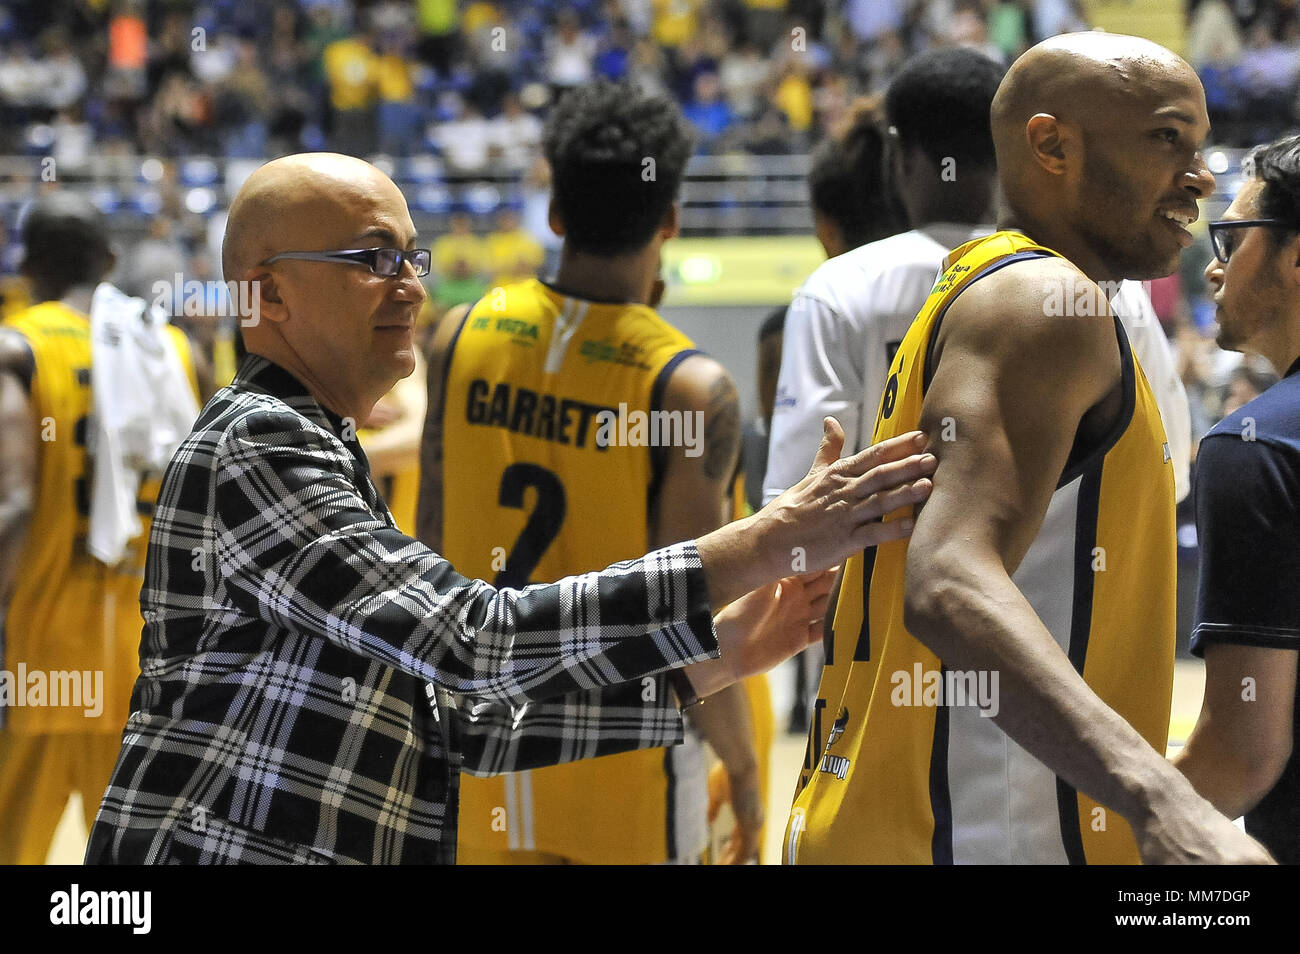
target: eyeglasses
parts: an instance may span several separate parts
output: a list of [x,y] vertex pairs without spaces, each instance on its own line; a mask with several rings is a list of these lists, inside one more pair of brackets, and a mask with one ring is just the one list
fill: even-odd
[[385,277],[391,277],[399,275],[405,262],[410,261],[418,277],[429,275],[431,264],[431,253],[429,249],[417,249],[406,251],[393,248],[371,248],[369,249],[325,251],[293,251],[278,253],[259,263],[265,265],[283,259],[331,262],[347,262],[367,265],[374,274]]
[[1227,264],[1235,244],[1231,239],[1231,229],[1268,225],[1291,227],[1289,223],[1273,218],[1262,219],[1232,220],[1225,220],[1210,222],[1208,226],[1211,243],[1216,259],[1222,263]]

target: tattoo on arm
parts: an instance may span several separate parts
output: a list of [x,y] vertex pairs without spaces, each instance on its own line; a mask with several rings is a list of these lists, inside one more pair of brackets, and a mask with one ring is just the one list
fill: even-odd
[[714,481],[724,479],[730,475],[739,452],[740,436],[740,412],[737,392],[729,375],[720,375],[710,389],[709,406],[705,428],[705,457],[704,468],[706,476]]

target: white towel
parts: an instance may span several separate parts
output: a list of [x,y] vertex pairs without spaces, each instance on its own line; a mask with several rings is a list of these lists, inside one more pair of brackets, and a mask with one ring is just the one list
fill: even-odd
[[91,310],[93,422],[90,449],[94,459],[88,552],[111,567],[122,559],[127,543],[143,530],[135,508],[138,491],[144,471],[162,471],[197,419],[198,407],[179,356],[166,330],[169,318],[160,308],[149,306],[143,299],[129,297],[108,283],[100,283],[93,294]]

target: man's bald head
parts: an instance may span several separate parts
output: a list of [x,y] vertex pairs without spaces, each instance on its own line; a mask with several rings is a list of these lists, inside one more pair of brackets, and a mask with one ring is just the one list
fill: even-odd
[[1152,278],[1169,273],[1176,266],[1178,251],[1192,240],[1184,226],[1197,216],[1196,200],[1209,194],[1214,183],[1198,151],[1209,130],[1203,90],[1193,69],[1177,55],[1145,38],[1094,32],[1056,36],[1031,48],[1012,65],[992,102],[991,117],[999,177],[1009,216],[1004,221],[1068,256],[1095,278]]
[[231,204],[222,250],[223,270],[226,280],[243,280],[249,270],[278,251],[338,248],[332,243],[354,234],[358,211],[402,196],[393,182],[376,167],[357,158],[331,153],[307,153],[287,156],[261,165],[244,183]]
[[[1047,113],[1063,121],[1080,124],[1086,132],[1116,119],[1116,109],[1146,101],[1179,86],[1200,86],[1192,68],[1172,51],[1143,38],[1098,32],[1063,34],[1041,42],[1019,57],[1008,71],[992,103],[991,115],[998,165],[1013,177],[1032,158],[1024,127],[1035,114]],[[1014,187],[1015,182],[1004,176],[1004,187]]]
[[413,248],[417,233],[401,191],[383,172],[366,162],[342,155],[318,153],[287,156],[259,167],[242,186],[231,205],[223,247],[223,270],[227,280],[250,284],[259,309],[255,320],[243,322],[247,351],[273,361],[296,375],[322,404],[341,415],[364,419],[378,398],[415,367],[413,332],[416,316],[427,295],[412,264],[404,264],[398,275],[380,275],[364,260],[291,256],[268,262],[277,255],[386,248],[406,251]]

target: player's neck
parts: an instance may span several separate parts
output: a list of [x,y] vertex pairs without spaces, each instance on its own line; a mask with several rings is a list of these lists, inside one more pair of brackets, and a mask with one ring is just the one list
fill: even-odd
[[630,255],[612,257],[598,256],[564,249],[553,284],[564,291],[577,297],[599,301],[641,303],[647,302],[658,270],[658,253],[652,246]]
[[94,291],[97,286],[93,284],[81,284],[65,290],[62,294],[47,293],[42,295],[39,289],[37,300],[52,300],[57,299],[63,306],[89,316]]
[[1129,276],[1117,273],[1103,259],[1090,249],[1088,241],[1077,233],[1067,228],[1063,229],[1051,222],[1034,220],[1008,209],[998,223],[998,229],[1020,231],[1036,243],[1057,252],[1094,282],[1118,283]]

